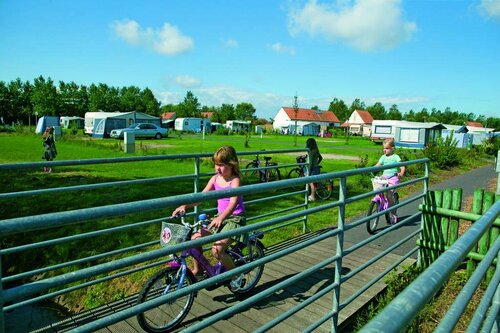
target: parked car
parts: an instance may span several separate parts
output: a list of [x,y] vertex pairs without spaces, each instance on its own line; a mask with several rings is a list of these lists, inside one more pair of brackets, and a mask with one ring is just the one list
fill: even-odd
[[123,139],[124,137],[124,132],[130,132],[134,133],[136,138],[153,138],[160,139],[168,136],[168,129],[160,127],[154,124],[150,123],[140,123],[131,125],[127,128],[119,129],[115,129],[110,132],[110,138]]

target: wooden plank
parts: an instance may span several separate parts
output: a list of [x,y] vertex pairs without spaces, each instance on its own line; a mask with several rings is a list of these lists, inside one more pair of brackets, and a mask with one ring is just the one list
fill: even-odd
[[[288,310],[300,304],[334,281],[334,262],[312,274],[263,299],[241,312],[224,319],[206,328],[201,332],[251,332]],[[336,251],[336,239],[332,237],[284,256],[266,265],[261,280],[252,294],[255,294],[299,273],[329,257],[334,256]],[[177,331],[181,330],[221,311],[247,297],[234,295],[224,286],[211,291],[200,289],[191,310]],[[273,332],[289,332],[302,331],[332,310],[333,292],[329,292],[305,308],[300,310],[291,317],[284,320],[269,331]],[[397,255],[388,254],[376,262],[344,282],[341,287],[340,301],[344,301],[399,258]],[[49,332],[63,332],[89,321],[108,314],[117,312],[135,304],[137,296],[131,296],[125,299],[108,304],[107,306],[78,314],[69,319],[57,329]],[[339,325],[386,287],[382,279],[367,290],[339,313]],[[343,258],[343,275],[355,269],[379,253],[379,249],[368,245],[353,252]],[[99,331],[100,332],[134,333],[142,332],[135,317],[133,317]],[[331,324],[329,319],[314,331],[321,332],[330,332]],[[353,246],[346,243],[346,247]]]

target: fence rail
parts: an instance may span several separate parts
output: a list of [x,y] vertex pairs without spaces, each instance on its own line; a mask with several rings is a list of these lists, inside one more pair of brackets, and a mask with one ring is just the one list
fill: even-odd
[[[342,285],[405,242],[409,241],[417,235],[417,230],[351,272],[345,273],[341,270],[343,257],[396,229],[391,227],[349,248],[344,248],[344,234],[367,221],[364,217],[347,224],[346,206],[372,196],[381,191],[349,195],[347,185],[348,178],[379,171],[385,168],[380,166],[347,171],[327,173],[309,177],[243,186],[238,188],[204,193],[189,193],[173,196],[30,216],[16,217],[0,221],[0,241],[12,236],[50,230],[61,234],[62,227],[94,226],[92,230],[67,236],[54,237],[33,243],[18,244],[0,249],[1,258],[77,241],[91,242],[99,237],[125,232],[134,233],[170,219],[170,216],[164,216],[163,209],[187,203],[203,202],[223,197],[242,195],[246,196],[261,195],[256,199],[246,201],[244,205],[270,208],[265,212],[249,217],[250,224],[240,229],[195,240],[167,248],[158,248],[157,241],[144,238],[132,246],[114,249],[82,258],[78,257],[22,272],[2,276],[0,331],[5,332],[5,313],[20,307],[73,292],[163,264],[168,261],[168,255],[190,247],[202,245],[231,236],[263,230],[269,231],[299,223],[306,225],[307,218],[321,212],[337,212],[337,227],[298,244],[281,249],[245,266],[198,283],[158,299],[134,306],[74,329],[73,332],[89,332],[105,327],[153,307],[174,297],[205,288],[210,284],[227,279],[232,275],[258,265],[265,264],[328,238],[336,243],[336,251],[326,260],[319,262],[303,272],[234,305],[188,328],[187,332],[204,328],[228,315],[234,314],[272,293],[298,281],[328,264],[335,263],[333,282],[321,292],[332,296],[332,309],[304,331],[311,331],[329,321],[332,332],[336,331],[340,311],[372,285],[383,278],[387,273],[416,251],[412,249],[409,253],[344,302],[339,301]],[[327,201],[311,208],[307,201],[307,183],[336,178],[339,183],[339,195],[337,200]],[[89,160],[89,164],[141,162],[155,160],[194,159],[194,173],[182,176],[192,177],[196,192],[200,176],[204,174],[200,170],[200,158],[212,156],[209,154],[180,155],[98,160]],[[79,166],[86,165],[85,161],[61,161],[48,163],[29,163],[2,165],[0,170],[37,168],[41,165]],[[159,212],[156,218],[109,226],[102,222],[118,217],[122,219],[138,212]],[[428,185],[428,159],[403,162],[397,165],[424,165],[424,174],[393,187],[401,187],[421,182],[425,191]],[[277,202],[291,196],[303,198],[303,203],[291,207],[279,208],[265,202]],[[46,194],[37,189],[32,191],[7,193],[1,198]],[[284,312],[277,318],[287,318],[307,306],[310,302],[304,302],[288,312]],[[272,154],[304,152],[304,149],[266,151],[265,154]],[[113,182],[113,185],[124,186],[131,182],[152,181],[148,179]],[[425,192],[415,198],[400,201],[399,208],[424,196]],[[297,185],[306,186],[304,191],[291,192],[287,189]],[[280,321],[272,320],[263,328],[275,326]],[[239,155],[252,155],[264,153],[260,151],[240,153]],[[68,191],[82,190],[86,187],[69,187]],[[399,222],[403,225],[419,214]],[[107,187],[110,183],[92,185]],[[65,191],[59,188],[46,191]],[[169,179],[178,179],[178,175]]]

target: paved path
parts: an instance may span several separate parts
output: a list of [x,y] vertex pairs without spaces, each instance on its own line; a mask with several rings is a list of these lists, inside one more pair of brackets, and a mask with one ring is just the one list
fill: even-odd
[[[474,190],[478,188],[486,188],[491,181],[497,178],[497,174],[494,169],[494,165],[491,164],[454,177],[431,186],[430,190],[437,190],[463,188],[463,199],[473,195]],[[381,249],[387,248],[391,244],[420,227],[420,217],[407,222],[398,229],[390,233],[389,237],[383,237],[378,239],[371,243],[374,246]],[[364,225],[360,225],[345,235],[345,239],[350,242],[357,243],[365,239],[369,236]],[[412,215],[418,211],[418,206],[422,201],[418,200],[405,206],[398,210],[399,219]],[[409,242],[393,252],[400,255],[408,252],[411,248],[415,247],[415,240]],[[382,229],[387,227],[383,219],[379,225]],[[360,217],[358,216],[351,220],[356,220]],[[415,194],[409,196],[410,198],[415,196]]]

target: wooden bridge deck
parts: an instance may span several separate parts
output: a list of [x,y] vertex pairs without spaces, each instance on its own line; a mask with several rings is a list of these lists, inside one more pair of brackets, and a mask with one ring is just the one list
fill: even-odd
[[[271,296],[260,301],[245,311],[218,322],[202,332],[251,332],[283,312],[307,299],[318,291],[332,283],[334,275],[332,264],[302,280]],[[335,253],[336,244],[334,239],[328,239],[281,258],[266,265],[263,276],[257,287],[256,292],[263,290],[298,273],[331,256]],[[198,322],[230,306],[240,300],[225,287],[221,287],[212,291],[200,290],[190,312],[179,331],[188,326]],[[273,328],[270,332],[295,332],[302,331],[332,309],[332,292],[324,296],[296,314]],[[63,332],[79,326],[91,320],[118,311],[135,303],[135,297],[131,297],[94,310],[84,312],[55,325],[47,326],[32,332]],[[342,284],[341,295],[341,301],[346,299],[397,260],[400,256],[389,254],[384,257],[346,282]],[[365,246],[343,258],[342,267],[344,274],[354,269],[378,254],[380,250],[369,246]],[[340,312],[339,324],[362,307],[385,287],[384,281],[379,281]],[[100,330],[98,332],[116,333],[143,332],[134,317]],[[330,332],[330,325],[328,321],[315,331],[319,332]],[[406,266],[415,260],[407,258]],[[277,251],[276,247],[269,251]],[[352,245],[345,244],[346,248]],[[279,247],[287,245],[282,243]]]

